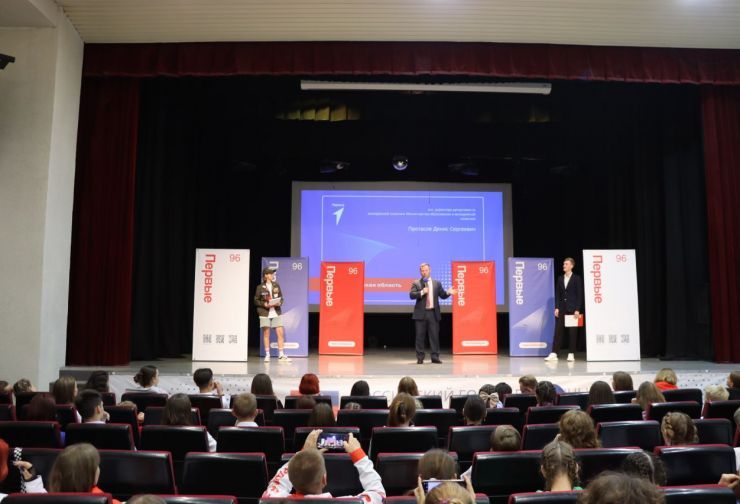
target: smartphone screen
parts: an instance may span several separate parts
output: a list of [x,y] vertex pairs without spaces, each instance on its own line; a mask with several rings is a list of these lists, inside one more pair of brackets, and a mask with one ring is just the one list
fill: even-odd
[[317,449],[326,449],[330,451],[343,451],[345,442],[349,439],[349,433],[342,433],[322,432],[319,436],[317,442]]
[[450,482],[454,483],[458,483],[460,485],[464,487],[466,486],[465,481],[461,479],[445,480],[439,480],[434,479],[430,480],[422,480],[422,487],[425,494],[426,494],[441,484]]

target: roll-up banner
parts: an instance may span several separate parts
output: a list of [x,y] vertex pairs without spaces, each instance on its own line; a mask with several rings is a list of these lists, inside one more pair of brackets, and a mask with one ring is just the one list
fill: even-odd
[[364,262],[339,262],[325,261],[321,263],[319,318],[319,354],[325,354],[363,355],[364,351]]
[[243,249],[196,249],[194,293],[193,334],[193,361],[214,361],[245,362],[248,357],[248,315],[252,305],[249,287],[249,273],[250,251]]
[[639,316],[635,250],[583,250],[585,312],[587,356],[587,361],[607,361],[640,360]]
[[452,308],[453,354],[497,354],[497,319],[495,265],[493,261],[453,261],[452,266],[452,286],[457,290],[457,294],[453,296]]
[[[270,267],[276,270],[276,281],[280,286],[284,297],[281,313],[285,337],[284,351],[287,356],[308,357],[308,258],[294,257],[263,257],[261,262],[262,268]],[[276,337],[271,335],[270,345],[273,356],[277,356],[278,349]],[[260,356],[266,355],[260,329]]]
[[509,314],[510,356],[547,356],[551,351],[555,328],[553,258],[508,258],[509,291]]

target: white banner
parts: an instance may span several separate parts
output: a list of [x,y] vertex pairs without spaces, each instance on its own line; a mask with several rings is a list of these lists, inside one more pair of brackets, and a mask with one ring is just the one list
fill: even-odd
[[248,355],[248,316],[252,306],[251,294],[249,290],[249,269],[250,251],[237,249],[196,249],[193,334],[193,361],[215,361],[246,362]]
[[585,312],[585,319],[587,339],[587,361],[627,361],[640,359],[640,345],[638,299],[635,250],[583,250]]

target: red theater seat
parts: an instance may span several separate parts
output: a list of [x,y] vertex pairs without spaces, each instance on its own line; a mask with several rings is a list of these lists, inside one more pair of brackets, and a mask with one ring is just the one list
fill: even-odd
[[[23,448],[23,459],[31,463],[34,467],[37,473],[44,481],[48,483],[51,469],[57,456],[62,450],[58,448],[54,449],[50,448]],[[5,480],[0,485],[0,492],[8,494],[21,491],[20,482],[20,471],[10,470]],[[12,450],[10,456],[12,458]]]
[[141,434],[141,446],[143,450],[166,451],[171,453],[175,471],[176,482],[179,482],[182,474],[182,467],[186,454],[190,452],[208,452],[207,432],[205,426],[172,426],[150,425],[143,427]]
[[490,451],[490,439],[497,426],[493,425],[482,425],[480,426],[456,426],[450,428],[447,447],[449,451],[453,451],[458,454],[460,467],[460,471],[463,472],[469,468],[472,463],[474,453],[479,452]]
[[8,391],[0,391],[0,404],[13,404],[12,392]]
[[473,460],[471,481],[474,489],[489,496],[492,504],[505,503],[511,494],[525,492],[534,492],[539,489],[543,489],[545,484],[540,471],[541,450],[532,451],[475,453]]
[[[418,466],[419,461],[425,453],[380,453],[377,458],[376,469],[381,478],[384,487],[388,496],[400,496],[405,494],[417,486],[417,479],[419,475]],[[451,453],[452,457],[457,458],[455,453]]]
[[15,406],[11,404],[0,403],[0,421],[17,421]]
[[646,414],[646,419],[658,421],[660,423],[662,422],[662,418],[669,412],[681,412],[686,414],[693,419],[698,419],[701,415],[701,405],[693,401],[683,401],[677,402],[654,403],[649,405]]
[[219,495],[158,495],[157,497],[161,498],[166,504],[238,504],[237,498],[233,496]]
[[358,403],[361,407],[361,409],[387,409],[388,405],[387,396],[342,396],[340,399],[340,409],[344,409],[346,404],[352,402]]
[[508,504],[558,504],[577,503],[582,491],[559,491],[557,492],[535,492],[514,494],[509,497]]
[[663,446],[655,448],[655,452],[663,462],[666,469],[668,486],[682,485],[715,484],[723,474],[736,472],[734,449],[727,445],[687,445],[685,446]]
[[221,409],[223,405],[220,397],[212,395],[196,394],[192,394],[187,396],[189,397],[192,407],[198,409],[200,418],[203,424],[207,425],[209,416],[209,412],[213,409]]
[[[390,496],[385,499],[385,504],[417,504],[417,499],[413,496]],[[484,494],[476,493],[476,504],[489,504],[489,498]]]
[[636,404],[603,404],[599,405],[593,405],[588,408],[587,412],[591,417],[595,424],[606,422],[627,421],[638,421],[643,420],[641,407]]
[[[303,396],[285,396],[285,409],[296,409],[297,405],[297,401]],[[331,396],[315,395],[316,396],[311,396],[317,404],[320,403],[325,403],[332,407]]]
[[666,390],[661,392],[667,402],[675,402],[692,401],[702,405],[703,399],[702,390],[697,388],[678,388],[680,389]]
[[273,425],[282,427],[285,435],[286,443],[289,447],[293,442],[295,428],[301,426],[307,426],[308,421],[311,413],[311,409],[279,409],[274,411],[273,416]]
[[660,430],[660,425],[655,421],[626,421],[622,422],[604,422],[597,424],[597,433],[604,448],[614,448],[632,446],[637,446],[644,450],[651,451],[657,446],[661,445],[663,442]]
[[605,448],[583,449],[576,449],[575,453],[581,467],[581,481],[584,486],[603,471],[608,470],[618,470],[626,457],[630,455],[642,451],[636,447],[626,447],[624,448]]
[[[161,425],[164,412],[164,407],[154,406],[146,407],[144,421],[144,426],[155,425]],[[191,408],[191,421],[192,425],[202,425],[200,414],[198,408]]]
[[570,410],[579,409],[579,407],[575,405],[568,405],[566,406],[552,406],[530,407],[527,412],[525,424],[538,424],[555,423],[559,421],[561,416]]
[[[233,415],[231,409],[211,409],[209,413],[207,425],[209,433],[217,440],[218,438],[218,432],[221,427],[233,427],[236,423],[236,419]],[[258,409],[255,419],[255,423],[260,427],[265,426],[265,418],[262,410]]]
[[28,405],[34,397],[38,394],[49,396],[53,401],[53,397],[50,393],[38,392],[22,392],[15,394],[15,402],[16,410],[19,420],[24,420],[24,406]]
[[423,409],[440,409],[443,407],[442,403],[442,399],[440,395],[423,395],[419,396],[415,396],[414,398],[419,401],[420,401],[423,406]]
[[60,425],[56,422],[34,421],[9,421],[7,422],[0,422],[0,438],[6,441],[10,446],[28,448],[26,447],[43,448],[62,448],[60,432]]
[[449,403],[449,408],[453,409],[457,412],[460,419],[462,420],[463,416],[463,409],[465,404],[470,397],[480,397],[474,394],[472,395],[454,395],[450,396]]
[[521,433],[522,433],[524,422],[523,416],[517,408],[510,407],[506,408],[488,408],[486,417],[484,421],[484,425],[511,425],[517,429]]
[[524,426],[524,431],[522,437],[522,450],[540,450],[544,448],[544,446],[553,441],[559,432],[559,427],[558,423],[548,423],[546,424],[528,424]]
[[[297,452],[303,448],[307,437],[310,432],[316,428],[314,427],[297,427],[294,434],[293,450]],[[354,438],[360,440],[360,429],[357,427],[342,427],[337,426],[333,427],[326,427],[322,428],[324,432],[352,434]]]
[[172,458],[169,452],[138,451],[100,450],[100,477],[98,486],[113,494],[114,498],[123,501],[129,499],[132,495],[141,493],[162,494],[176,494]]
[[578,392],[574,393],[566,393],[557,395],[556,404],[561,406],[568,405],[574,405],[578,406],[581,410],[586,411],[588,407],[588,400],[589,394],[586,392]]
[[375,427],[371,438],[369,454],[371,459],[374,461],[379,453],[420,452],[425,452],[430,449],[437,447],[437,431],[435,427],[420,426],[422,427]]
[[529,408],[537,406],[537,400],[535,394],[509,394],[504,400],[504,407],[513,407],[518,409],[522,415],[525,415]]
[[385,409],[380,410],[374,409],[364,409],[360,410],[339,410],[337,414],[337,426],[354,426],[359,427],[363,444],[367,448],[372,434],[373,428],[378,427],[385,426],[387,422],[389,410]]
[[267,487],[268,481],[266,461],[263,453],[189,453],[185,459],[183,469],[183,482],[181,486],[181,492],[185,494],[202,495],[224,494],[236,496],[240,503],[256,503]]
[[695,419],[694,423],[697,429],[700,444],[726,444],[731,445],[733,442],[733,425],[731,421],[723,418],[711,418],[709,419]]
[[442,447],[446,445],[449,429],[452,427],[460,424],[457,412],[453,409],[417,409],[412,423],[417,426],[434,426],[437,430],[438,446]]
[[636,390],[631,390],[629,391],[615,391],[614,394],[616,403],[623,404],[630,404],[636,396]]
[[140,442],[138,421],[137,420],[138,409],[124,406],[106,406],[105,411],[109,414],[110,418],[109,423],[125,423],[131,426],[131,432],[135,446],[139,446]]
[[157,394],[138,392],[127,392],[122,395],[121,401],[129,401],[135,403],[138,411],[145,412],[148,407],[164,407],[168,398],[167,394]]
[[706,503],[717,504],[736,504],[736,499],[732,490],[726,487],[717,485],[698,485],[694,486],[674,487],[663,487],[666,504],[702,504]]
[[126,450],[134,450],[135,446],[130,424],[118,424],[112,423],[106,424],[102,424],[82,423],[84,424],[68,424],[65,441],[67,446],[84,442],[89,443],[99,449]]
[[77,493],[48,493],[46,494],[12,494],[6,497],[2,502],[6,504],[110,504],[113,497],[109,494]]
[[726,401],[709,401],[704,404],[702,414],[703,418],[725,418],[734,423],[734,414],[740,406],[740,400],[730,400]]
[[265,427],[223,427],[219,430],[217,450],[222,453],[257,452],[264,453],[270,474],[274,474],[280,465],[281,456],[286,450],[285,438],[282,427],[276,426],[269,426]]

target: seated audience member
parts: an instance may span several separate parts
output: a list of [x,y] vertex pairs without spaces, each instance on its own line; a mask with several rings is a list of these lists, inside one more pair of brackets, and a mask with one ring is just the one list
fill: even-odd
[[597,437],[595,428],[591,417],[585,412],[581,410],[569,410],[560,417],[559,424],[560,435],[557,438],[571,445],[573,449],[586,448],[596,448],[600,447],[600,442]]
[[419,459],[418,468],[419,477],[423,480],[433,479],[444,480],[457,479],[458,469],[457,463],[447,451],[440,449],[430,449]]
[[661,489],[644,478],[637,478],[623,473],[607,471],[597,476],[588,486],[577,502],[584,504],[661,504],[665,502],[665,498]]
[[463,409],[464,425],[481,425],[486,418],[487,410],[485,402],[479,397],[472,396],[467,399]]
[[588,398],[588,405],[611,404],[617,403],[616,402],[614,395],[609,384],[603,381],[595,381],[590,388]]
[[101,393],[109,393],[109,375],[107,371],[101,370],[96,370],[91,373],[85,385],[84,389],[89,389],[96,390]]
[[[327,483],[327,473],[323,456],[316,448],[317,439],[322,430],[313,430],[307,437],[302,449],[277,471],[261,498],[272,498],[289,497],[299,499],[303,497],[333,498],[332,494],[322,492]],[[350,434],[348,440],[345,444],[345,451],[350,454],[353,463],[359,474],[359,478],[363,488],[363,492],[357,496],[369,504],[382,504],[385,497],[385,491],[378,473],[374,470],[372,462],[363,451],[358,441]],[[295,494],[290,494],[295,488]]]
[[405,376],[399,381],[397,389],[397,393],[405,393],[411,396],[415,397],[420,395],[418,389],[417,385],[414,379],[408,376]]
[[25,392],[37,392],[36,388],[35,388],[28,379],[23,378],[15,382],[13,386],[13,393],[17,395],[17,394]]
[[126,504],[166,504],[166,501],[158,496],[151,494],[144,494],[142,495],[138,495],[133,497],[126,502]]
[[647,415],[647,411],[650,405],[654,403],[662,403],[666,402],[664,396],[654,383],[645,381],[637,389],[635,398],[632,399],[632,403],[640,404],[643,412],[642,414],[644,420]]
[[[256,396],[275,396],[273,389],[271,378],[266,373],[258,373],[253,377],[250,389],[250,392]],[[281,401],[277,399],[277,408],[282,410],[283,406]]]
[[[186,394],[178,393],[169,397],[164,408],[161,423],[162,425],[179,426],[192,426],[192,406],[190,400]],[[217,447],[216,440],[206,431],[209,452],[215,452]]]
[[[519,451],[521,446],[521,435],[512,425],[500,425],[491,433],[490,440],[491,451],[507,451],[505,452]],[[472,465],[460,477],[472,477]]]
[[358,410],[362,409],[361,404],[352,401],[346,403],[343,409],[348,410]]
[[110,419],[109,415],[104,409],[101,395],[98,391],[91,389],[87,389],[81,391],[77,396],[75,400],[75,406],[84,423],[96,423],[101,424],[105,423]]
[[408,394],[401,392],[396,395],[389,407],[388,426],[393,427],[407,427],[411,425],[416,412],[416,404],[414,398]]
[[613,373],[612,386],[614,391],[630,391],[634,390],[633,381],[631,375],[622,371],[618,371]]
[[[52,467],[49,478],[49,492],[67,492],[101,494],[105,492],[97,487],[99,473],[100,456],[98,450],[89,443],[78,443],[65,448],[57,457]],[[121,504],[118,500],[113,499],[113,503]]]
[[0,392],[7,392],[11,390],[12,390],[9,383],[5,380],[0,380]]
[[581,488],[577,486],[579,478],[580,467],[577,462],[574,450],[569,444],[563,441],[556,439],[545,446],[542,451],[541,468],[541,473],[545,481],[545,491],[563,491],[580,490]]
[[318,395],[320,392],[319,382],[319,378],[315,374],[311,373],[307,373],[302,376],[299,386],[299,393],[303,395]]
[[740,371],[732,371],[728,376],[726,384],[728,388],[740,388]]
[[736,473],[734,474],[722,474],[720,479],[717,485],[725,486],[729,488],[733,491],[738,502],[740,502],[740,475]]
[[[76,380],[74,377],[68,375],[66,376],[62,376],[53,383],[52,392],[56,405],[73,405],[78,392]],[[80,424],[82,420],[78,411],[76,413],[76,422]]]
[[535,390],[538,383],[536,378],[532,375],[525,375],[519,378],[519,383],[520,393],[525,394],[535,394]]
[[370,392],[369,385],[365,380],[359,380],[354,383],[352,387],[350,392],[350,396],[370,396]]
[[258,425],[255,421],[257,413],[257,403],[255,395],[248,393],[243,393],[235,396],[232,409],[232,413],[236,419],[235,427],[257,427]]
[[[31,463],[26,461],[13,461],[13,466],[19,470],[25,487],[25,493],[46,493],[41,476],[36,475]],[[10,449],[8,445],[4,440],[0,439],[0,485],[6,479],[10,470],[8,464],[10,453]],[[0,502],[6,497],[6,494],[0,493]]]
[[425,496],[420,481],[415,493],[417,500],[417,504],[475,504],[476,498],[470,479],[466,478],[466,488],[454,482],[446,482],[439,485],[434,488]]
[[670,368],[663,368],[658,371],[653,381],[660,391],[668,390],[673,390],[677,388],[678,379],[674,371]]
[[209,368],[199,368],[193,374],[193,379],[196,386],[198,387],[200,396],[201,395],[215,396],[221,398],[221,407],[224,409],[229,409],[230,397],[224,395],[222,385],[213,379],[213,371]]
[[314,427],[331,427],[336,426],[336,420],[331,406],[325,403],[317,403],[312,409],[311,413],[307,422],[307,426]]
[[30,402],[26,411],[25,419],[31,421],[58,421],[58,417],[56,407],[56,403],[52,397],[44,394],[36,394]]
[[296,404],[296,409],[312,409],[317,404],[315,399],[311,396],[302,396],[297,399]]
[[502,407],[500,400],[500,397],[496,390],[494,386],[490,384],[484,384],[479,390],[478,396],[484,403],[486,408],[497,408]]
[[622,462],[620,470],[626,474],[643,478],[658,486],[665,486],[667,482],[665,467],[660,459],[653,454],[645,451],[641,451],[627,456]]
[[555,402],[557,393],[555,387],[551,382],[547,381],[542,381],[537,383],[535,390],[535,395],[537,399],[537,406],[552,406]]
[[665,446],[677,446],[681,445],[694,444],[698,443],[698,437],[697,430],[693,421],[687,414],[680,412],[669,412],[663,418],[661,424],[661,432]]
[[165,389],[158,387],[159,381],[159,373],[158,368],[152,365],[142,366],[133,379],[137,385],[135,387],[126,389],[126,392],[136,392],[158,394],[169,394]]
[[502,403],[507,395],[509,395],[513,393],[511,386],[505,382],[501,382],[496,384],[494,388],[499,397],[499,401]]
[[718,385],[709,385],[704,389],[705,395],[705,401],[724,401],[729,399],[729,391],[725,387]]

